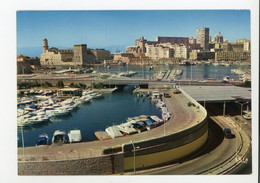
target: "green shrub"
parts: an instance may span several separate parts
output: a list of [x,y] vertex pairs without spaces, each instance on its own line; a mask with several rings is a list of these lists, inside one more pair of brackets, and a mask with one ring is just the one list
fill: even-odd
[[63,81],[58,81],[56,85],[58,87],[63,88],[64,86],[64,85]]
[[75,87],[75,84],[74,83],[70,83],[70,85],[69,86],[73,88]]

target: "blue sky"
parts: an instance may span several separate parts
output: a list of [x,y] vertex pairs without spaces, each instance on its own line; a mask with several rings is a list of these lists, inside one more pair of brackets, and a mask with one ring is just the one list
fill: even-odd
[[87,44],[89,48],[107,48],[113,46],[117,46],[134,45],[136,39],[142,36],[151,41],[155,40],[155,36],[190,37],[196,37],[196,28],[203,27],[209,27],[212,38],[219,32],[227,39],[232,42],[238,39],[250,39],[250,11],[246,10],[176,10],[168,11],[164,10],[160,11],[143,10],[129,11],[17,11],[17,44],[18,48],[33,47],[42,47],[42,42],[43,38],[47,38],[50,46],[62,47],[67,48],[72,48],[74,44]]

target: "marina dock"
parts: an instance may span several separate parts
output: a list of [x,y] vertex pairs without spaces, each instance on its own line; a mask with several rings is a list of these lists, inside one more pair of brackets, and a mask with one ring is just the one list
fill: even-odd
[[[70,159],[79,158],[97,157],[103,155],[103,151],[108,148],[120,147],[124,144],[128,143],[132,140],[136,142],[141,141],[157,138],[166,135],[179,132],[180,131],[188,128],[197,124],[197,122],[201,120],[205,117],[203,112],[194,107],[188,107],[186,104],[190,101],[182,94],[173,94],[171,89],[169,92],[171,98],[163,98],[163,100],[166,104],[173,117],[169,120],[166,124],[154,129],[138,134],[102,141],[96,141],[84,142],[73,144],[64,144],[61,146],[54,146],[50,145],[46,146],[32,147],[18,148],[18,158],[22,161],[38,161]],[[182,114],[184,115],[177,115]]]

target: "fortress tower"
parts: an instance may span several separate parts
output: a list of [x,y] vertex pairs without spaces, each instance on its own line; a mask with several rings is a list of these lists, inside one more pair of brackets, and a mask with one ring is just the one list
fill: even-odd
[[45,37],[45,39],[43,39],[43,53],[46,53],[48,49],[48,41]]
[[81,44],[79,45],[74,45],[74,52],[73,61],[76,65],[76,63],[82,65],[86,65],[87,63],[87,45],[85,44]]

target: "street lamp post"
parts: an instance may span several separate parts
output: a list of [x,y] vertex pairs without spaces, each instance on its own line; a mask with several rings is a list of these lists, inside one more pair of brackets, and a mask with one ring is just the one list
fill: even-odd
[[[235,102],[239,104],[240,104],[241,108],[241,112],[240,116],[241,114],[240,119],[241,117],[240,122],[240,126],[239,124],[240,127],[238,129],[242,130],[242,117],[243,109],[243,105],[249,103],[247,102],[241,102],[241,103],[237,101]],[[237,143],[237,139],[236,142],[236,161],[238,161],[237,156],[238,156]]]
[[[236,151],[236,163],[238,161],[237,157],[238,153],[237,146],[237,137],[236,139],[236,145],[235,143],[236,147],[235,145]],[[238,130],[237,124],[236,126],[237,130]]]
[[191,82],[192,80],[192,63],[191,65]]
[[25,161],[24,148],[24,141],[23,130],[23,126],[21,126],[21,130],[22,140],[23,154],[23,160]]
[[223,116],[225,116],[225,111],[226,105],[226,101],[224,101],[223,112]]
[[241,108],[240,119],[240,126],[242,129],[242,121],[243,115],[242,117],[243,113],[243,106],[244,104],[248,104],[248,100],[247,102],[241,102],[241,103],[237,101],[236,103],[240,104]]
[[[205,88],[201,89],[203,90],[203,101],[204,109],[206,105],[205,92]],[[201,86],[201,88],[202,88],[202,87]]]
[[135,146],[132,140],[130,141],[133,147],[134,153],[134,162],[133,160],[134,166],[133,164],[134,171],[134,175],[136,175],[136,165],[135,152],[137,148],[138,150],[139,146],[135,147]]
[[23,68],[23,74],[25,74],[25,71],[24,71],[26,67],[25,66],[21,67]]
[[189,83],[189,87],[191,90],[192,77],[192,64],[190,65],[191,71],[191,78]]
[[165,135],[165,121],[167,120],[163,119],[164,123],[164,137]]

